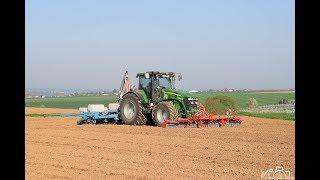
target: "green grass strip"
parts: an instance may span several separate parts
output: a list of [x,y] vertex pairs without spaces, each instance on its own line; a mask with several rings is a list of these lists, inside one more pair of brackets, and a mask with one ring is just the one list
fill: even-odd
[[255,117],[267,118],[274,119],[279,119],[295,121],[295,114],[293,113],[281,113],[265,112],[261,113],[251,112],[238,112],[237,115],[241,115]]

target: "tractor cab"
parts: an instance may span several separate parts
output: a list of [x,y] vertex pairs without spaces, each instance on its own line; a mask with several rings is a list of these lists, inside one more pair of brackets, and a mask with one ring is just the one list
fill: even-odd
[[[172,72],[167,72],[163,73],[151,71],[149,72],[143,73],[139,73],[137,74],[137,78],[139,78],[139,89],[143,90],[151,101],[151,102],[155,103],[161,100],[160,95],[161,88],[162,89],[175,89],[174,85],[176,76],[176,74]],[[180,74],[179,76],[178,80],[182,79]]]

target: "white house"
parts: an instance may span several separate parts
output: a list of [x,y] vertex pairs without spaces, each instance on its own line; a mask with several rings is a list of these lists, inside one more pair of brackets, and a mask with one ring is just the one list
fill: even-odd
[[200,91],[197,90],[192,90],[188,92],[192,93],[196,93]]

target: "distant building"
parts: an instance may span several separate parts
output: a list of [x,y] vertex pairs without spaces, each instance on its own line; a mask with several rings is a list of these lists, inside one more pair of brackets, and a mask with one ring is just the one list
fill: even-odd
[[192,90],[188,92],[192,93],[196,93],[200,91],[197,90]]
[[64,97],[65,96],[65,92],[58,92],[57,95],[57,97]]

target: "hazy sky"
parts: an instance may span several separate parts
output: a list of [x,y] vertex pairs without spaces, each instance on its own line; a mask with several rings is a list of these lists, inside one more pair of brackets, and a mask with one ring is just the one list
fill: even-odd
[[295,84],[294,27],[294,1],[290,0],[198,0],[160,0],[156,1],[140,0],[135,1],[129,0],[53,0],[49,1],[37,0],[28,0],[26,4],[26,88],[103,88],[108,89],[119,88],[121,79],[125,70],[129,71],[130,79],[135,79],[136,73],[152,70],[181,72],[184,79],[178,84],[181,89],[238,88],[294,88]]

